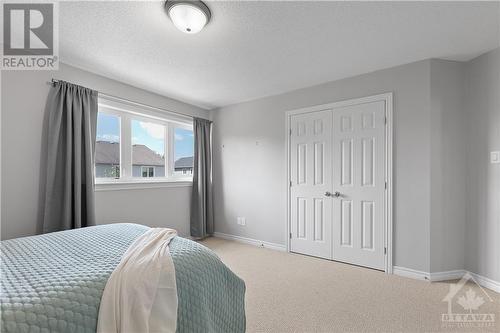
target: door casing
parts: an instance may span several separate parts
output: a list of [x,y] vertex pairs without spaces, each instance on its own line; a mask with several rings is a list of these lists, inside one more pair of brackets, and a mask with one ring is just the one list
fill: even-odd
[[354,105],[380,101],[385,101],[385,115],[386,119],[385,128],[385,179],[387,186],[384,195],[384,242],[386,250],[385,259],[385,272],[389,274],[393,274],[393,177],[393,92],[381,94],[331,103],[291,110],[286,112],[286,146],[287,180],[286,184],[287,200],[286,223],[286,236],[287,252],[290,252],[290,242],[291,218],[290,214],[291,204],[291,197],[290,188],[291,180],[290,159],[290,150],[291,115],[301,114]]

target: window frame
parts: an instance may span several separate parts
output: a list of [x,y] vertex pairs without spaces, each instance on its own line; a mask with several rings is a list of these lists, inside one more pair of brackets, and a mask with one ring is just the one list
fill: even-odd
[[[130,184],[145,184],[192,183],[192,175],[175,175],[174,170],[175,128],[181,128],[193,131],[192,117],[190,117],[168,112],[168,111],[133,102],[124,101],[117,98],[99,96],[98,101],[98,112],[108,115],[117,116],[119,120],[120,130],[120,178],[114,178],[94,177],[95,185]],[[165,165],[165,176],[161,177],[142,177],[142,166],[141,169],[141,177],[133,177],[132,152],[132,120],[142,121],[161,125],[165,127],[164,147]]]

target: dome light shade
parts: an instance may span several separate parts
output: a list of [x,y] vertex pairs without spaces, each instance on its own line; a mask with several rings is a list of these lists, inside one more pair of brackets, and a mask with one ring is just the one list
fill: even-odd
[[202,30],[205,25],[209,22],[211,15],[209,8],[201,1],[177,0],[172,0],[170,1],[166,1],[165,6],[168,15],[176,27],[181,31],[185,33],[194,34]]

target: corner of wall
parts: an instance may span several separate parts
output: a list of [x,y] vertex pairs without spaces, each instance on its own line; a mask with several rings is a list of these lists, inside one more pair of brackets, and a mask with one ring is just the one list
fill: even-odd
[[467,194],[465,234],[465,260],[464,265],[466,270],[500,283],[500,164],[492,164],[489,160],[490,151],[500,151],[500,48],[496,48],[467,62],[465,74],[465,108],[467,141],[466,162],[466,190]]
[[430,233],[430,273],[463,269],[464,265],[464,252],[465,206],[466,202],[465,193],[465,153],[463,148],[465,144],[464,131],[463,89],[464,75],[464,64],[459,62],[436,59],[431,59],[430,64],[430,113],[429,117],[430,135]]

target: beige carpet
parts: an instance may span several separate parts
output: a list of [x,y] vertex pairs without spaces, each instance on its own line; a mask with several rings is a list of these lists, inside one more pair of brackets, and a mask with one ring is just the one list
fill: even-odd
[[[441,331],[446,332],[491,331],[500,332],[500,295],[487,290],[493,302],[489,301],[479,288],[473,285],[467,285],[464,289],[470,288],[486,301],[475,313],[494,313],[496,322],[495,327],[442,327],[441,314],[447,312],[447,303],[441,301],[449,291],[449,283],[432,283],[405,278],[368,269],[306,256],[270,250],[216,238],[210,238],[201,242],[216,252],[228,267],[245,281],[247,289],[246,300],[247,330],[251,332],[332,332],[347,331],[356,332],[393,331],[416,332]],[[454,312],[468,313],[454,299],[453,307]]]

